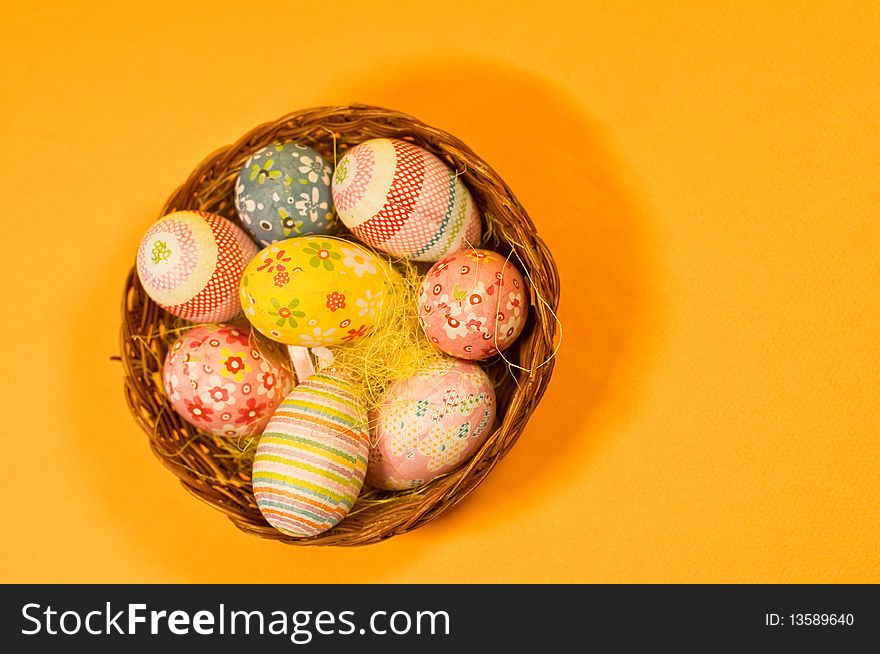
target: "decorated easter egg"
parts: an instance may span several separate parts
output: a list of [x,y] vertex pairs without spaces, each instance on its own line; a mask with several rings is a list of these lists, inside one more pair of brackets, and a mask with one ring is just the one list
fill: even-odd
[[257,151],[247,159],[236,180],[234,202],[243,225],[258,242],[265,246],[287,238],[313,233],[324,234],[330,230],[333,214],[333,208],[330,188],[332,168],[318,152],[308,147],[289,142],[272,144]]
[[528,310],[528,299],[522,275],[511,263],[497,253],[487,250],[467,249],[456,253],[434,264],[423,279],[419,294],[419,314],[420,322],[429,340],[442,351],[455,357],[472,360],[484,359],[510,346],[523,330]]
[[458,174],[432,153],[409,142],[384,138],[365,141],[352,148],[338,163],[333,178],[332,186],[333,200],[339,217],[355,236],[372,247],[395,256],[418,261],[435,261],[468,245],[478,245],[481,237],[481,222],[479,212],[470,193]]
[[419,487],[438,476],[451,471],[463,463],[477,450],[492,428],[495,415],[495,397],[492,384],[486,373],[476,363],[447,358],[439,363],[426,368],[410,378],[393,384],[386,393],[371,420],[375,427],[374,446],[371,450],[366,482],[378,489],[397,490]]
[[328,236],[306,236],[281,241],[262,250],[248,265],[241,278],[240,297],[245,315],[255,328],[269,338],[290,345],[309,347],[335,345],[354,341],[369,332],[375,324],[391,286],[391,267],[360,245]]
[[231,319],[241,312],[238,294],[239,279],[244,268],[257,251],[257,247],[240,227],[219,215],[196,211],[179,211],[164,216],[150,227],[140,243],[137,258],[137,272],[142,285],[148,296],[169,313],[192,322],[221,322]]
[[362,487],[369,453],[369,435],[365,411],[352,386],[345,378],[331,372],[321,372],[300,383],[282,402],[260,438],[253,463],[253,489],[259,509],[270,524],[281,532],[298,537],[313,536],[333,527],[348,514]]
[[280,362],[284,359],[273,352],[258,350],[251,341],[249,327],[222,325],[201,325],[185,332],[172,346],[165,359],[163,371],[164,388],[173,408],[192,425],[216,435],[236,437],[260,432],[278,405],[293,385],[292,376]]

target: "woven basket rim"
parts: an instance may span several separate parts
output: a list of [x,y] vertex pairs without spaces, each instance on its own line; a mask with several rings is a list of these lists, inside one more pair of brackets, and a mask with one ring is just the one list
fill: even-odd
[[237,140],[208,154],[169,196],[159,215],[186,209],[207,210],[239,222],[231,199],[234,180],[248,155],[260,147],[278,141],[293,140],[316,148],[328,157],[368,138],[402,138],[428,149],[460,174],[484,216],[484,248],[514,253],[521,269],[525,269],[530,297],[529,317],[520,339],[503,354],[525,371],[509,367],[497,356],[484,365],[496,381],[498,415],[494,428],[478,451],[461,467],[417,490],[394,493],[366,489],[347,517],[331,530],[310,538],[295,538],[276,531],[261,517],[250,489],[250,470],[218,454],[222,449],[217,437],[191,427],[171,409],[162,389],[160,370],[176,329],[188,324],[165,313],[144,293],[133,265],[125,281],[120,336],[125,396],[132,415],[148,437],[152,452],[192,495],[226,514],[240,530],[293,545],[366,545],[411,531],[443,515],[472,493],[515,444],[546,389],[553,371],[560,283],[555,262],[529,216],[502,178],[463,141],[408,114],[374,105],[355,103],[347,105],[321,106],[291,112],[250,129]]

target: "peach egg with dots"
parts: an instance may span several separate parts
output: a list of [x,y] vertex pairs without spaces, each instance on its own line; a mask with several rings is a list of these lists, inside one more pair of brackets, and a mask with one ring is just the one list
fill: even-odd
[[467,248],[436,262],[425,275],[419,290],[419,321],[430,342],[444,353],[463,359],[482,360],[501,352],[511,345],[522,332],[528,315],[529,299],[523,276],[513,264],[498,253],[481,249]]
[[148,229],[139,246],[136,266],[139,279],[148,296],[160,306],[173,315],[195,323],[229,321],[241,312],[238,294],[238,286],[242,271],[257,251],[257,247],[244,231],[234,223],[218,215],[207,212],[186,210],[170,213],[159,219]]
[[414,144],[399,139],[377,138],[358,143],[338,161],[332,182],[333,203],[341,220],[357,238],[376,249],[396,257],[419,261],[431,262],[470,245],[479,245],[482,229],[480,213],[469,191],[458,173],[433,154]]

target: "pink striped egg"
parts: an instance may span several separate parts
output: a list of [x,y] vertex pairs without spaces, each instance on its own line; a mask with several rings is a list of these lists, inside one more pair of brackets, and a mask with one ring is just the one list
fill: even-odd
[[198,211],[179,211],[164,216],[150,227],[140,243],[137,258],[137,272],[142,285],[148,296],[169,313],[189,321],[199,323],[229,321],[241,312],[238,290],[240,278],[247,263],[256,255],[258,248],[241,228],[219,215]]
[[339,217],[355,236],[372,247],[392,255],[418,261],[434,261],[470,245],[478,246],[481,236],[481,222],[479,212],[470,193],[458,174],[437,157],[423,148],[402,140],[381,138],[365,141],[352,148],[338,163],[332,181],[333,201]]
[[310,537],[332,528],[349,513],[363,485],[369,451],[369,436],[366,413],[350,382],[333,372],[320,372],[300,383],[281,403],[262,434],[256,450],[253,466],[253,489],[258,507],[268,522],[280,532],[297,537]]

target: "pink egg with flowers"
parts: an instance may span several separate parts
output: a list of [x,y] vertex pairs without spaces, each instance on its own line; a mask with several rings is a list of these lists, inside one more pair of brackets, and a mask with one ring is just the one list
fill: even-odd
[[281,401],[293,386],[293,375],[283,366],[284,357],[273,351],[259,349],[248,327],[212,324],[199,326],[187,331],[174,343],[166,356],[163,371],[164,388],[174,410],[193,426],[219,436],[235,437],[260,433]]
[[528,314],[528,295],[522,275],[513,264],[500,254],[487,250],[470,248],[455,253],[435,263],[423,279],[419,294],[419,314],[420,322],[429,340],[440,350],[455,357],[470,360],[482,360],[502,351],[513,343],[523,330]]

